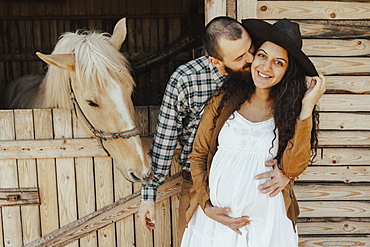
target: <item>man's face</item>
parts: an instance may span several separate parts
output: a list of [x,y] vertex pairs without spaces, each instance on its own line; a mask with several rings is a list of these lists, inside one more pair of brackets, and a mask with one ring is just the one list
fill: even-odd
[[230,75],[230,73],[239,72],[243,73],[246,72],[250,73],[250,66],[253,61],[254,57],[253,55],[254,49],[252,41],[250,37],[246,31],[243,31],[241,39],[233,40],[221,39],[219,44],[221,51],[223,55],[223,59],[217,67],[221,73],[226,75]]

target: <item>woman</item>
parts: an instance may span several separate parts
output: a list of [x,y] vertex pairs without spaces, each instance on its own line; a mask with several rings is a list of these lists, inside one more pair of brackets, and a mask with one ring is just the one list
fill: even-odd
[[[217,246],[270,247],[298,247],[298,237],[295,225],[299,211],[292,187],[295,178],[305,170],[310,160],[310,150],[313,158],[316,153],[318,115],[314,106],[325,91],[325,79],[318,75],[313,64],[301,50],[302,41],[298,25],[285,19],[271,25],[262,20],[243,20],[243,24],[254,41],[259,40],[260,46],[256,45],[256,55],[251,67],[251,77],[240,80],[232,78],[226,82],[218,95],[214,96],[204,113],[193,146],[193,151],[190,159],[194,185],[191,192],[191,204],[186,216],[190,221],[184,235],[182,246],[197,247]],[[256,180],[255,176],[270,169],[265,167],[265,162],[274,158],[278,160],[279,166],[287,177],[287,185],[281,193],[274,197],[261,193],[257,187],[266,181]],[[209,206],[226,207],[230,208],[229,217],[249,216],[250,223],[234,231],[228,227],[217,222],[206,216]],[[313,77],[308,88],[305,81],[305,75]]]

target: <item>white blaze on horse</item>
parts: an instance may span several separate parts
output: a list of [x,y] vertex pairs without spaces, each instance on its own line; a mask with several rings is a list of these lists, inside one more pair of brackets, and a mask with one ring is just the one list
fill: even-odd
[[48,70],[45,77],[35,76],[26,76],[12,83],[7,94],[8,98],[8,108],[64,108],[74,110],[86,132],[100,139],[103,147],[112,157],[115,165],[126,179],[133,182],[142,182],[148,180],[151,173],[149,159],[143,150],[138,130],[135,125],[134,116],[134,109],[131,97],[135,84],[131,75],[129,65],[126,59],[119,50],[126,37],[126,21],[124,17],[116,24],[112,36],[102,33],[90,31],[62,34],[51,55],[37,54],[40,58],[48,64]]

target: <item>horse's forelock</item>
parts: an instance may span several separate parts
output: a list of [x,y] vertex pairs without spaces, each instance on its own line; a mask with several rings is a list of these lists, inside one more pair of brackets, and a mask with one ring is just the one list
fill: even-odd
[[[76,79],[82,83],[81,87],[88,88],[94,85],[104,89],[107,83],[113,80],[123,83],[123,88],[131,93],[134,85],[135,85],[132,77],[130,71],[129,63],[123,55],[112,46],[109,42],[110,37],[105,33],[101,33],[86,31],[85,32],[67,33],[63,34],[56,45],[52,54],[73,54],[75,58]],[[48,82],[44,86],[50,107],[59,107],[68,108],[72,107],[67,88],[69,81],[69,71],[52,66],[49,66],[47,77]]]

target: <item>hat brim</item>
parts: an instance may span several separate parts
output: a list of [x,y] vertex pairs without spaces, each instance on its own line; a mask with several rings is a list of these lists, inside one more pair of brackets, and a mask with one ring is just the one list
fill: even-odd
[[285,33],[278,28],[264,21],[256,19],[242,19],[242,24],[245,28],[251,37],[253,41],[270,41],[282,47],[288,51],[288,53],[295,57],[305,71],[307,76],[319,76],[314,65],[311,61],[303,52],[300,47],[298,47],[296,43]]

